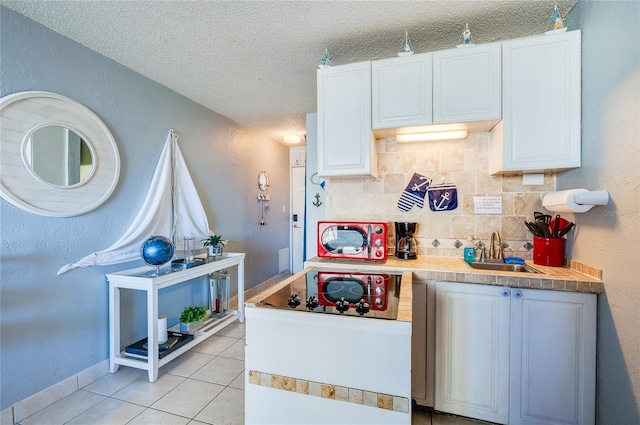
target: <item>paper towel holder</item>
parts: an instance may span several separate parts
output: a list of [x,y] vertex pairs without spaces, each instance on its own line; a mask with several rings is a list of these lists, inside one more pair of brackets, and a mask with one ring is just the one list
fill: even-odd
[[568,212],[579,213],[586,212],[597,205],[607,205],[609,201],[609,194],[607,190],[600,190],[590,191],[586,189],[580,188],[575,189],[552,192],[545,195],[542,202],[543,207],[552,212]]

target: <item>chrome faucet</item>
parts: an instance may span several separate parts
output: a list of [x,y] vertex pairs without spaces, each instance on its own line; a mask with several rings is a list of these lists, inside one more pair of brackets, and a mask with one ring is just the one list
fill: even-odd
[[[489,259],[493,259],[502,260],[504,259],[503,254],[503,249],[500,236],[498,232],[494,231],[491,235],[489,253]],[[497,245],[498,247],[497,254],[495,248],[496,240],[497,238]]]

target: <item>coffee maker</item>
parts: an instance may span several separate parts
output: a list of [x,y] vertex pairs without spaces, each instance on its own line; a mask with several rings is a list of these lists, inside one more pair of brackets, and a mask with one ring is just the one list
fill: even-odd
[[417,242],[414,236],[416,229],[417,223],[405,222],[395,222],[396,246],[396,257],[405,260],[417,258]]

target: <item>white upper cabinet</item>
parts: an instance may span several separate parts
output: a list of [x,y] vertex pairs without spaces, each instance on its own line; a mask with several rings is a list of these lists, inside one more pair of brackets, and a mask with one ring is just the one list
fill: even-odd
[[371,131],[371,61],[324,68],[317,71],[318,131],[318,175],[323,177],[340,176],[377,176],[377,158],[375,148],[375,140]]
[[426,53],[411,56],[372,61],[372,124],[374,129],[383,128],[393,128],[424,125],[432,123],[432,53]]
[[318,174],[323,177],[340,176],[376,176],[377,170],[374,133],[379,138],[394,137],[398,134],[450,130],[452,126],[472,132],[491,131],[489,169],[490,175],[554,172],[581,167],[581,34],[579,30],[562,33],[530,37],[502,42],[326,68],[318,70]]
[[[392,58],[372,62],[372,125],[378,137],[389,137],[396,134],[395,129],[410,127],[418,128],[438,124],[463,123],[462,127],[472,131],[487,131],[494,127],[501,117],[501,43],[492,43],[484,45],[413,55],[408,57]],[[420,130],[430,131],[428,127]]]
[[502,87],[501,73],[501,43],[491,43],[481,45],[433,52],[433,123],[439,123],[464,122],[490,120],[500,120],[502,111],[501,104]]
[[581,34],[579,30],[553,35],[532,37],[503,42],[503,121],[493,129],[491,137],[490,174],[512,174],[522,172],[554,172],[580,167],[581,153]]

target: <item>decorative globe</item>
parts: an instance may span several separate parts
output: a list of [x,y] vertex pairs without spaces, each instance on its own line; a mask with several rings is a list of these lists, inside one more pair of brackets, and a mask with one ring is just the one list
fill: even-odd
[[146,263],[151,266],[160,266],[170,260],[174,253],[174,247],[171,241],[167,238],[163,236],[151,236],[142,244],[141,251],[141,256]]

